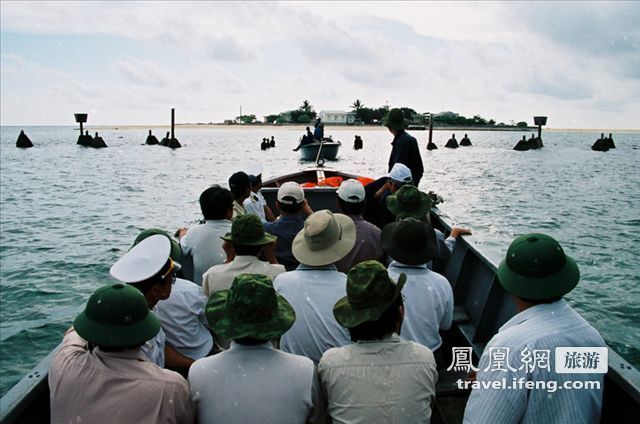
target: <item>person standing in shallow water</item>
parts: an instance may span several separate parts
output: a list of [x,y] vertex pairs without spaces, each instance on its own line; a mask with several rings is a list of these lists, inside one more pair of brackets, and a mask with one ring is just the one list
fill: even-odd
[[394,108],[390,110],[383,123],[394,136],[392,143],[392,148],[389,159],[388,168],[389,173],[396,163],[401,163],[407,166],[411,171],[413,183],[418,186],[424,172],[423,164],[417,140],[405,131],[408,126],[408,122],[405,118],[401,109]]

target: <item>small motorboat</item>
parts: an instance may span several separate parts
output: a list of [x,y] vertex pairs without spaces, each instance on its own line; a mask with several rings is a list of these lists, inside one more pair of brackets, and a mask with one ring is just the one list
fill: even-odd
[[306,161],[316,161],[319,159],[332,160],[336,160],[341,143],[340,141],[334,141],[329,138],[325,138],[321,141],[315,141],[311,143],[302,145],[298,148],[301,153],[301,160]]

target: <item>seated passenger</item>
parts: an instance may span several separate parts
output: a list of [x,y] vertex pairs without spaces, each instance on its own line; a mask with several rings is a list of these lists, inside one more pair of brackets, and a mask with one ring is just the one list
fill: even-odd
[[353,179],[349,179],[342,182],[337,192],[337,200],[339,208],[342,212],[353,220],[356,228],[356,241],[352,250],[335,264],[338,270],[346,274],[354,265],[366,260],[377,260],[385,264],[387,259],[380,242],[381,231],[378,227],[363,219],[362,214],[366,204],[365,195],[365,189],[360,181]]
[[[230,288],[235,277],[240,274],[262,274],[272,278],[286,271],[283,265],[262,261],[257,257],[266,250],[265,255],[274,262],[276,262],[273,253],[276,237],[265,232],[262,224],[257,216],[253,214],[246,214],[240,216],[233,222],[231,232],[222,238],[232,244],[235,256],[231,262],[214,266],[203,275],[203,287],[204,293],[208,297],[221,290],[226,290]],[[217,351],[228,348],[230,340],[222,339],[217,333],[215,339]]]
[[298,151],[302,145],[303,146],[314,142],[314,137],[312,132],[311,132],[309,127],[306,127],[306,134],[302,136],[302,137],[299,144],[296,148],[293,149],[293,151]]
[[307,218],[303,229],[296,237],[293,243],[293,253],[300,262],[300,266],[295,270],[281,274],[273,280],[276,291],[287,299],[293,306],[300,318],[289,331],[283,334],[280,340],[280,348],[284,351],[305,356],[317,363],[322,355],[327,349],[349,343],[349,339],[345,329],[338,324],[332,314],[332,306],[338,299],[346,294],[346,275],[337,270],[334,263],[344,257],[355,245],[356,229],[352,220],[345,215],[332,213],[326,209],[314,213]]
[[[166,336],[166,343],[184,356],[196,360],[206,356],[211,352],[213,345],[213,339],[209,330],[204,308],[207,300],[201,287],[190,281],[180,278],[176,278],[171,291],[171,296],[167,299],[159,301],[155,307],[154,312],[161,322],[162,328]],[[161,234],[168,238],[172,244],[170,254],[171,259],[177,264],[181,256],[179,245],[164,232],[156,229],[142,231],[135,241],[134,246],[154,234]],[[189,367],[175,370],[181,372],[186,376]]]
[[386,197],[396,192],[403,186],[412,183],[411,171],[407,166],[401,163],[396,163],[388,174],[381,178],[367,185],[365,190],[367,201],[363,215],[367,221],[372,223],[381,229],[387,224],[396,220],[396,217],[387,209],[386,202]]
[[305,199],[304,191],[297,182],[286,182],[279,187],[277,194],[276,207],[280,215],[275,221],[264,223],[264,230],[277,237],[275,252],[275,256],[278,263],[283,264],[288,271],[293,270],[300,264],[294,256],[292,252],[292,244],[295,237],[304,226],[305,218],[312,213],[312,211]]
[[[386,201],[387,209],[399,219],[413,218],[430,223],[430,212],[432,205],[432,201],[428,194],[420,191],[414,186],[410,185],[406,185],[399,190],[394,194],[387,197]],[[454,226],[447,238],[440,230],[434,229],[438,244],[437,249],[436,258],[443,261],[448,260],[454,249],[457,237],[461,235],[472,235],[471,230],[467,228]],[[429,264],[430,269],[433,265]]]
[[[173,261],[170,256],[172,246],[168,236],[156,234],[144,239],[134,246],[110,268],[110,275],[119,281],[128,283],[140,291],[147,301],[150,310],[154,309],[158,302],[169,298],[176,279],[176,272],[180,270],[180,264]],[[180,353],[166,341],[165,334],[162,327],[155,337],[147,341],[141,348],[142,353],[146,355],[149,360],[159,366],[175,369],[188,369],[194,360]]]
[[151,362],[140,351],[140,346],[155,336],[160,329],[160,322],[149,309],[145,298],[137,289],[122,283],[117,283],[99,288],[91,295],[83,312],[77,316],[72,327],[67,331],[60,347],[53,357],[48,374],[51,419],[52,423],[84,422],[89,423],[194,423],[195,408],[191,400],[187,383],[179,374],[159,367]]
[[401,273],[407,276],[406,284],[402,290],[404,297],[404,316],[402,338],[419,343],[427,347],[435,353],[440,348],[442,341],[439,331],[447,330],[451,327],[454,303],[452,287],[446,278],[439,274],[428,269],[427,264],[435,255],[437,250],[436,237],[433,229],[426,223],[413,218],[406,219],[389,224],[383,228],[381,240],[383,248],[393,260],[387,269],[391,279],[399,278]]
[[207,315],[215,333],[233,341],[229,350],[197,361],[190,370],[189,377],[190,389],[197,408],[198,423],[214,423],[241,424],[258,422],[262,424],[301,423],[325,423],[322,396],[313,362],[306,358],[282,352],[274,348],[270,340],[276,338],[292,326],[297,315],[285,298],[276,294],[268,277],[254,274],[241,274],[236,277],[229,289],[217,292],[210,299],[207,306]]
[[232,221],[238,216],[246,213],[243,204],[244,200],[249,197],[251,191],[250,186],[250,181],[248,175],[242,171],[234,173],[229,179],[228,182],[230,190],[234,197]]
[[249,176],[251,187],[251,192],[248,198],[244,200],[243,205],[247,213],[252,213],[258,216],[262,222],[270,222],[275,220],[275,216],[268,205],[261,191],[262,185],[261,173],[258,174]]
[[[580,272],[574,260],[566,255],[558,242],[545,234],[527,234],[515,238],[509,247],[504,260],[500,263],[496,275],[501,286],[514,297],[517,313],[499,329],[486,346],[480,359],[476,380],[480,384],[491,384],[496,381],[519,382],[523,384],[521,389],[473,389],[467,403],[464,418],[464,423],[599,423],[601,414],[604,372],[599,373],[594,370],[587,373],[560,373],[553,364],[559,361],[565,365],[565,358],[555,358],[557,347],[569,347],[606,348],[605,341],[595,329],[568,305],[563,296],[575,288],[580,278]],[[582,384],[582,390],[560,390],[566,383]],[[552,393],[547,390],[537,388],[545,381],[558,389]],[[499,354],[503,367],[497,367]],[[584,372],[586,366],[577,367]],[[586,383],[594,383],[591,389]],[[534,385],[536,389],[526,390]],[[604,361],[604,370],[608,369]]]
[[191,255],[193,259],[193,281],[198,285],[202,286],[202,274],[215,265],[224,263],[226,256],[220,237],[231,231],[231,220],[233,213],[233,205],[234,199],[232,193],[226,189],[215,185],[203,191],[199,198],[200,208],[206,223],[188,229],[182,228],[177,231],[183,253]]
[[400,274],[397,284],[390,279],[384,266],[377,261],[365,261],[350,269],[347,280],[347,296],[337,301],[333,309],[336,320],[349,331],[353,344],[331,349],[324,353],[318,366],[318,372],[328,403],[328,414],[334,422],[389,423],[429,423],[431,415],[432,406],[435,401],[435,387],[438,377],[434,356],[428,348],[414,342],[401,340],[399,336],[403,322],[404,310],[401,292],[405,282],[405,274]]

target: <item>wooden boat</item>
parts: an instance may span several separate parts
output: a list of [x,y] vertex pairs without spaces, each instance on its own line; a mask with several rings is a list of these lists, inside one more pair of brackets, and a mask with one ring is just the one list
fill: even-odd
[[299,150],[301,153],[301,159],[304,161],[316,161],[319,159],[332,160],[336,160],[341,143],[340,141],[334,141],[326,138],[322,141],[315,141],[312,143],[300,146]]
[[[463,237],[459,237],[450,259],[445,263],[434,263],[434,269],[444,275],[453,287],[455,302],[453,323],[452,328],[443,334],[443,351],[446,355],[439,367],[439,380],[436,388],[437,400],[432,418],[432,423],[461,423],[469,391],[458,389],[456,382],[458,378],[464,378],[467,374],[445,371],[451,361],[451,347],[471,347],[476,365],[486,344],[502,325],[516,313],[514,302],[497,281],[495,265]],[[48,367],[53,355],[53,351],[0,400],[0,424],[49,422],[49,390],[47,382]],[[620,422],[640,416],[640,372],[609,347],[608,352],[609,367],[604,382],[604,397],[601,423]],[[337,207],[335,196],[336,187],[322,184],[329,178],[354,178],[358,176],[323,167],[316,167],[268,180],[263,183],[263,193],[269,205],[274,206],[278,187],[287,181],[317,184],[303,190],[313,210],[328,209],[336,211]],[[441,217],[438,210],[434,208],[431,212],[432,225],[447,234],[452,227]]]

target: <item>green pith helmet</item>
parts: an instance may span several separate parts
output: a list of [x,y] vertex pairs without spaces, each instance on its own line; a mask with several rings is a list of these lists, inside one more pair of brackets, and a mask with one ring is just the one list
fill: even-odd
[[111,285],[104,286],[95,291],[90,297],[84,310],[74,321],[74,327],[78,334],[86,340],[100,346],[119,347],[139,346],[156,335],[161,327],[158,319],[149,309],[147,301],[142,293],[132,286],[122,283],[116,283]]
[[259,217],[254,214],[244,214],[236,217],[232,224],[231,233],[227,233],[222,239],[226,240],[239,245],[247,245],[251,246],[262,245],[275,241],[277,237],[265,232],[263,225]]
[[380,262],[373,260],[368,260],[355,265],[348,273],[346,287],[347,295],[336,302],[333,309],[334,316],[341,325],[347,328],[352,328],[365,322],[377,320],[398,297],[406,280],[406,275],[401,273],[396,284],[389,276],[386,268]]
[[295,312],[291,305],[281,296],[276,293],[269,277],[259,274],[242,274],[235,277],[230,289],[216,292],[210,297],[206,307],[206,314],[210,325],[215,333],[227,339],[251,338],[261,340],[270,340],[283,334],[295,323]]
[[506,257],[500,264],[497,271],[499,281],[505,290],[519,297],[532,300],[551,299],[561,296],[571,291],[578,283],[580,276],[579,270],[574,260],[565,254],[559,243],[551,237],[543,234],[533,233],[517,237],[509,246]]
[[391,129],[395,130],[406,129],[409,125],[409,121],[405,119],[404,114],[402,110],[397,108],[394,108],[389,111],[387,115],[383,120],[383,125]]
[[437,249],[436,238],[433,228],[427,223],[414,218],[406,218],[406,219],[390,223],[383,227],[381,235],[381,244],[384,251],[393,259],[405,265],[420,265],[428,262],[435,257]]
[[160,229],[155,228],[151,228],[142,231],[136,238],[133,245],[136,245],[145,239],[153,235],[159,234],[164,235],[169,239],[171,243],[171,247],[170,256],[173,261],[179,264],[181,263],[182,255],[181,248],[179,244],[165,231]]
[[404,185],[395,194],[387,196],[386,201],[387,209],[397,217],[401,219],[408,218],[424,219],[429,212],[432,206],[432,201],[427,194],[422,192],[416,187],[412,185]]

